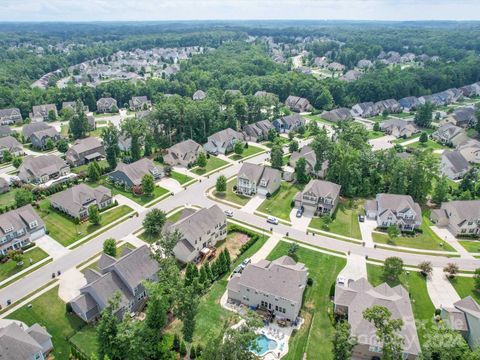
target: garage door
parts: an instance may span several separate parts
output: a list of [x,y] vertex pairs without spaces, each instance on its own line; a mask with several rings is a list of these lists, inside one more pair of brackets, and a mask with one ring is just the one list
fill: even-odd
[[44,234],[45,236],[45,229],[41,229],[39,230],[38,230],[34,232],[32,232],[30,237],[31,241],[33,241],[43,236]]

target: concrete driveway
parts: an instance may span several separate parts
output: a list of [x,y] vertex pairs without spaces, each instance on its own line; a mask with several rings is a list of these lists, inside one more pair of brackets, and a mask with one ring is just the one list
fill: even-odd
[[242,208],[242,211],[244,211],[248,213],[253,214],[256,209],[262,204],[265,199],[265,196],[256,194],[258,195],[253,196]]
[[364,222],[359,222],[359,223],[362,239],[365,243],[365,246],[368,247],[373,248],[374,246],[374,242],[372,237],[372,233],[377,226],[377,222],[374,220],[370,220],[366,218]]
[[455,236],[446,228],[442,228],[435,226],[431,226],[430,228],[443,240],[454,248],[461,256],[465,258],[474,259],[474,256],[473,256],[460,244]]
[[[44,235],[35,241],[36,245],[51,256],[54,259],[56,259],[63,256],[69,252],[69,250],[56,241],[48,235]],[[28,252],[26,252],[26,256],[28,256]]]
[[453,307],[454,303],[460,300],[460,297],[445,275],[442,268],[434,267],[432,273],[427,280],[427,289],[432,302],[436,308],[445,307]]
[[183,190],[183,188],[179,182],[178,181],[171,178],[163,178],[156,184],[170,191],[175,194]]
[[368,279],[366,261],[365,257],[357,254],[351,254],[347,256],[347,263],[338,276],[342,276],[347,280],[357,280],[361,278],[365,278]]
[[293,227],[298,230],[302,231],[306,231],[312,219],[312,215],[305,212],[303,214],[300,218],[296,217],[296,214],[298,209],[294,208],[293,208],[289,216],[291,222]]
[[80,289],[87,284],[87,282],[82,272],[76,268],[71,268],[63,273],[59,278],[59,291],[58,295],[65,303],[69,302],[73,299],[80,294]]
[[387,135],[382,137],[374,139],[369,140],[369,144],[372,146],[372,150],[375,151],[383,150],[388,149],[393,147],[395,145],[391,142],[397,139],[393,136],[391,135]]

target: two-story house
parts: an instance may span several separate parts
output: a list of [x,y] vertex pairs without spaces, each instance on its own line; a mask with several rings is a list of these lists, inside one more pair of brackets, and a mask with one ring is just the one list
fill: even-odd
[[409,195],[404,195],[380,193],[372,200],[367,200],[365,206],[366,214],[369,219],[376,220],[379,228],[386,228],[390,226],[396,226],[402,231],[413,231],[421,226],[422,222],[422,216],[421,209],[418,203],[414,202],[413,198]]
[[432,221],[440,227],[447,227],[454,236],[475,236],[480,235],[480,200],[459,200],[442,203],[441,208],[432,211],[430,216]]
[[26,141],[29,142],[31,141],[31,137],[35,132],[48,129],[53,128],[52,126],[46,123],[42,122],[39,122],[35,123],[25,124],[22,128],[22,134]]
[[37,122],[48,121],[49,119],[50,114],[53,114],[55,118],[58,117],[58,113],[57,108],[55,104],[43,104],[45,105],[32,106],[32,111],[29,115],[32,122]]
[[22,122],[23,120],[20,110],[17,108],[11,108],[7,109],[1,109],[0,112],[0,125],[6,125],[18,123]]
[[278,133],[287,133],[291,131],[297,131],[300,127],[305,125],[305,120],[301,115],[297,114],[293,114],[293,115],[284,116],[277,119],[273,120],[272,125],[274,126]]
[[16,360],[44,360],[49,358],[49,354],[53,349],[52,337],[45,328],[36,323],[25,329],[24,325],[17,322],[12,322],[4,327],[0,328],[0,354],[3,359]]
[[362,103],[359,103],[354,105],[351,110],[352,116],[366,118],[378,115],[379,113],[377,108],[373,102],[366,102]]
[[96,102],[97,112],[98,113],[110,113],[117,112],[118,110],[117,101],[110,97],[108,98],[101,98]]
[[460,333],[464,338],[472,349],[477,349],[480,345],[480,305],[470,296],[468,296],[452,304],[452,306],[442,306],[440,315],[447,327]]
[[302,305],[303,295],[306,288],[308,276],[308,270],[303,263],[296,263],[291,257],[283,256],[273,261],[261,260],[256,263],[251,263],[246,266],[241,273],[237,273],[232,276],[227,287],[228,297],[229,301],[244,304],[251,308],[257,308],[268,311],[280,319],[287,319],[293,322],[296,321]]
[[317,171],[315,171],[316,164],[317,162],[317,158],[314,150],[308,145],[301,148],[300,151],[296,151],[291,154],[289,161],[289,167],[295,168],[297,162],[300,158],[304,158],[306,162],[306,169],[307,173],[315,177],[324,178],[328,169],[328,160],[325,160],[322,164],[321,168]]
[[334,212],[338,203],[341,186],[337,184],[327,181],[312,179],[305,187],[303,191],[297,193],[294,199],[294,204],[295,208],[303,208],[305,212],[319,216],[324,215],[332,215]]
[[95,161],[101,159],[105,157],[105,151],[102,142],[98,139],[94,137],[86,137],[88,138],[80,139],[76,140],[74,144],[70,147],[66,153],[66,161],[72,166],[79,166],[87,163],[91,161]]
[[209,153],[217,155],[218,154],[225,154],[233,151],[235,143],[239,141],[244,142],[244,138],[243,134],[232,129],[227,128],[209,136],[206,144],[204,144],[204,149]]
[[201,145],[194,141],[189,139],[174,145],[167,149],[166,150],[166,154],[162,157],[165,163],[171,166],[180,166],[187,167],[195,163],[199,154],[204,151]]
[[450,144],[454,146],[457,146],[464,143],[469,139],[464,129],[450,123],[445,123],[447,124],[442,125],[432,134],[432,138],[442,144]]
[[154,164],[152,160],[147,158],[143,158],[133,163],[127,164],[120,162],[114,171],[108,174],[110,180],[118,185],[124,186],[127,190],[135,186],[141,186],[143,177],[147,174],[152,175],[155,180],[157,180],[165,176],[164,169]]
[[280,171],[278,169],[274,169],[270,167],[249,163],[243,163],[243,164],[237,175],[237,186],[236,191],[241,194],[249,196],[257,194],[266,196],[274,193],[280,186],[282,176]]
[[296,96],[291,95],[285,100],[285,105],[289,107],[292,111],[300,113],[301,112],[308,112],[312,110],[313,110],[313,108],[309,101],[305,98],[303,98]]
[[12,136],[8,136],[4,137],[0,137],[0,159],[2,159],[3,161],[4,151],[8,151],[10,153],[14,156],[19,156],[24,154],[25,153],[22,145],[17,139]]
[[269,120],[262,120],[255,123],[249,124],[244,125],[242,130],[246,140],[255,142],[259,142],[267,139],[269,130],[275,127],[273,125]]
[[31,134],[29,138],[33,147],[37,149],[44,150],[47,148],[47,144],[50,142],[54,144],[61,139],[61,135],[53,126],[49,126],[46,128],[35,131]]
[[148,100],[147,96],[135,96],[130,100],[129,101],[129,106],[131,110],[135,111],[142,110],[147,110],[150,106],[151,108],[151,102],[152,101]]
[[147,244],[133,250],[126,248],[118,260],[114,257],[104,254],[102,254],[98,262],[98,271],[91,269],[87,269],[84,274],[87,281],[86,285],[80,289],[80,294],[70,302],[73,312],[86,322],[89,323],[98,319],[112,297],[116,294],[120,294],[120,302],[115,314],[120,318],[127,314],[141,310],[145,304],[148,296],[145,286],[142,284],[146,281],[157,281],[158,263],[151,255],[151,252]]
[[465,175],[469,168],[469,164],[460,151],[454,151],[444,150],[441,156],[440,167],[440,172],[445,176],[453,180],[462,178]]
[[10,250],[18,250],[34,241],[45,234],[45,224],[30,204],[25,206],[15,209],[0,215],[0,253],[5,255]]
[[56,179],[70,174],[70,168],[63,159],[55,155],[41,155],[39,156],[27,155],[20,166],[18,176],[21,180],[27,183],[40,184],[46,183],[50,180]]
[[93,188],[83,183],[81,183],[51,196],[50,202],[52,207],[69,215],[74,218],[83,219],[88,218],[88,208],[94,204],[100,210],[104,209],[112,204],[112,195],[111,190],[103,186],[100,186]]
[[174,247],[173,252],[176,258],[183,263],[187,263],[192,261],[199,257],[204,250],[215,246],[217,242],[225,239],[227,234],[227,226],[226,217],[224,213],[216,204],[211,207],[198,210],[190,209],[185,209],[182,214],[179,220],[173,224],[169,223],[165,224],[164,232],[172,232],[177,231],[181,234],[181,238]]

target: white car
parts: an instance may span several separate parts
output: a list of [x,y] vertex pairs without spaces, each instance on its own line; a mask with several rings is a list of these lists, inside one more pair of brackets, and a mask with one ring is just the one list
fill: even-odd
[[225,210],[224,212],[227,217],[233,217],[233,211],[231,210]]
[[267,218],[267,222],[275,225],[278,225],[279,222],[277,218],[270,216]]
[[345,286],[346,282],[346,278],[342,276],[339,276],[337,279],[337,284],[343,286]]

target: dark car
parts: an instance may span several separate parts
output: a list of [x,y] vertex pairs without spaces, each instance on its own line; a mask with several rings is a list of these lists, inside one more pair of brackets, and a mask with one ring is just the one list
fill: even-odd
[[359,215],[358,218],[359,222],[364,222],[365,220],[365,216],[363,215]]
[[298,209],[296,213],[296,217],[298,218],[302,217],[304,211],[302,206],[301,208]]

